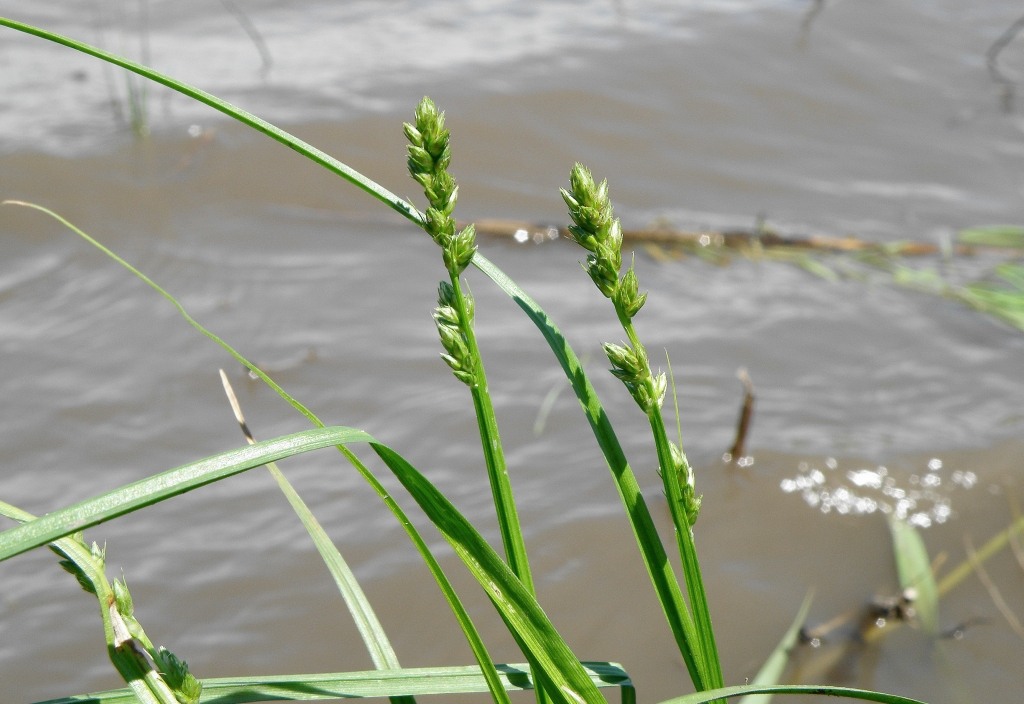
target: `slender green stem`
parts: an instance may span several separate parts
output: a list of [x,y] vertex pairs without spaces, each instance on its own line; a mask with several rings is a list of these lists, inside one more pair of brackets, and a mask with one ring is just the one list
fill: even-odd
[[461,284],[456,276],[451,279],[461,319],[466,321],[463,330],[470,355],[476,360],[474,365],[476,379],[470,388],[493,499],[498,517],[498,523],[504,549],[509,566],[530,592],[534,594],[534,585],[513,492],[483,362],[461,290]]
[[649,417],[664,484],[673,521],[682,564],[683,573],[701,650],[705,689],[721,688],[724,684],[718,651],[692,529],[685,508],[670,447],[660,409],[656,409]]
[[[672,518],[686,586],[703,657],[701,659],[704,684],[703,690],[722,687],[724,683],[706,595],[690,522],[680,480],[680,475],[689,476],[692,472],[680,447],[678,452],[683,463],[687,463],[681,472],[672,453],[660,404],[651,404],[647,410],[664,489]],[[648,359],[646,352],[635,330],[632,320],[619,304],[615,302],[615,310],[631,344],[641,358]]]

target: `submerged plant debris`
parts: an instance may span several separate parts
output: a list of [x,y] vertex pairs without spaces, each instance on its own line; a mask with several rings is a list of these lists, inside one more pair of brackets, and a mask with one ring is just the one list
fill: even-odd
[[[1015,225],[991,225],[968,228],[958,232],[954,242],[936,243],[915,241],[875,242],[853,236],[805,235],[782,234],[760,222],[754,228],[722,230],[681,229],[662,223],[644,228],[622,230],[623,243],[639,248],[656,261],[671,262],[692,256],[717,265],[728,265],[735,258],[791,263],[824,280],[853,279],[890,284],[958,301],[1024,332],[1024,227]],[[510,239],[521,244],[539,244],[570,236],[564,228],[520,221],[487,219],[476,221],[477,233]]]

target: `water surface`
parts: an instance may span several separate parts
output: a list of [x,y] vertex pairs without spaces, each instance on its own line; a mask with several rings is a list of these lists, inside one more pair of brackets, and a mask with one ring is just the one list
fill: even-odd
[[[827,3],[807,29],[808,2],[387,3],[263,2],[245,7],[273,60],[268,67],[238,21],[222,4],[150,1],[144,18],[133,3],[7,2],[1,11],[138,57],[273,120],[406,197],[419,197],[405,173],[401,123],[425,93],[449,112],[462,218],[505,217],[556,223],[566,219],[558,192],[576,159],[610,180],[617,211],[629,227],[664,221],[685,229],[751,227],[761,216],[780,232],[939,242],[968,225],[1024,221],[1024,122],[986,73],[985,52],[1020,12],[1013,2]],[[812,624],[898,591],[882,508],[900,500],[884,487],[915,492],[932,525],[923,534],[930,551],[951,565],[1012,520],[1024,450],[1024,336],[955,302],[886,285],[882,277],[828,281],[784,263],[738,259],[720,268],[694,258],[664,263],[639,250],[635,264],[650,301],[636,322],[653,355],[670,354],[678,385],[685,441],[705,501],[696,533],[729,682],[751,678],[813,586]],[[496,540],[467,395],[441,364],[430,314],[442,268],[433,243],[394,213],[288,151],[160,88],[147,90],[148,139],[136,139],[126,125],[124,77],[60,47],[6,30],[0,33],[0,193],[51,206],[133,262],[179,297],[193,315],[262,365],[328,422],[362,427],[406,454]],[[228,368],[254,431],[263,438],[304,428],[293,412],[181,321],[166,302],[48,219],[6,206],[1,210],[0,341],[4,499],[38,513],[241,443],[219,386],[217,367]],[[189,661],[200,676],[364,669],[370,666],[324,568],[268,476],[252,472],[86,533],[108,545],[110,574],[125,573],[147,632]],[[543,604],[582,658],[618,660],[633,674],[644,702],[690,691],[640,566],[607,471],[546,347],[510,300],[471,271],[481,337]],[[360,575],[407,666],[468,662],[470,657],[427,573],[372,493],[331,453],[316,453],[283,466]],[[916,629],[900,628],[864,652],[842,654],[843,637],[805,658],[808,676],[947,702],[1000,700],[1020,688],[1023,645],[975,578],[942,602],[942,627],[977,621],[962,640],[935,640]],[[30,701],[115,686],[92,603],[43,551],[4,562],[0,674],[7,701]],[[666,519],[645,428],[620,385],[603,372],[600,342],[622,337],[567,241],[525,245],[482,238],[482,250],[547,308],[586,361],[659,520]],[[758,391],[749,468],[723,467],[740,401],[737,368],[748,368]],[[482,598],[454,568],[497,659],[520,659]],[[1005,600],[1023,617],[1020,569],[1006,552],[987,565]],[[809,506],[792,482],[813,476],[832,504]],[[877,502],[870,514],[834,502],[844,492]],[[1000,56],[1007,72],[1024,65],[1019,43]],[[983,257],[957,266],[978,276],[1000,259]],[[559,394],[539,431],[538,415],[552,393]],[[446,565],[456,561],[433,535]]]

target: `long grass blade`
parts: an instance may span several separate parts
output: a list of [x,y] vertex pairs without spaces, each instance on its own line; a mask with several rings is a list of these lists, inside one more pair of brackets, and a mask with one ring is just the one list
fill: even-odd
[[[266,465],[268,470],[310,536],[342,596],[376,669],[400,669],[401,665],[383,627],[353,572],[310,509],[274,461]],[[246,440],[251,445],[257,443],[246,422],[236,395],[225,372],[221,368],[220,376],[232,410]],[[414,698],[396,697],[391,704],[413,704]]]
[[295,433],[225,452],[154,475],[46,515],[0,533],[0,561],[54,541],[70,534],[259,466],[314,450],[355,442],[369,442],[373,438],[362,431],[346,427],[324,427]]
[[603,701],[576,657],[528,590],[493,549],[441,492],[401,456],[386,446],[374,443],[372,447],[405,487],[450,544],[488,595],[509,627],[536,661],[557,692],[558,700],[572,704]]
[[[776,685],[780,681],[788,663],[790,654],[799,641],[800,632],[806,621],[814,593],[808,593],[801,605],[795,618],[779,643],[769,656],[761,668],[749,684],[754,685]],[[739,700],[738,704],[769,704],[772,698],[771,694],[755,694],[746,696]]]
[[[488,692],[488,685],[480,669],[473,666],[452,666],[448,667],[412,668],[399,670],[276,676],[213,678],[203,680],[203,694],[199,702],[207,704],[237,704],[260,701],[309,701],[354,698],[470,694]],[[632,704],[635,700],[633,685],[625,671],[616,663],[592,662],[583,665],[594,686],[600,688],[619,687],[623,704]],[[106,691],[51,700],[35,704],[138,704],[131,690],[122,688]],[[502,689],[508,691],[523,691],[533,689],[533,677],[529,664],[498,664]]]
[[885,704],[926,704],[918,700],[890,694],[854,688],[819,685],[776,685],[772,686],[752,685],[742,685],[701,692],[663,701],[659,704],[705,704],[716,700],[743,695],[764,694],[788,694],[821,695],[856,699],[864,701],[881,702]]

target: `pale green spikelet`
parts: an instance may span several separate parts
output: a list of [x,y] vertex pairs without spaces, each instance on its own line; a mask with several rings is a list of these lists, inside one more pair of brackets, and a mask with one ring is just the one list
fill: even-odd
[[152,654],[157,668],[164,680],[174,693],[175,697],[180,704],[198,704],[202,689],[202,684],[189,670],[187,663],[180,659],[167,649],[161,647]]
[[695,476],[681,448],[674,443],[670,443],[670,447],[675,475],[675,480],[678,484],[680,491],[680,501],[688,522],[691,527],[696,523],[702,501],[702,496],[695,493]]
[[467,317],[465,323],[460,319],[455,300],[456,294],[453,286],[447,282],[441,282],[438,291],[438,305],[433,315],[444,352],[441,357],[459,380],[468,385],[476,384],[476,370],[473,356],[470,352],[467,337],[462,328],[463,324],[471,325],[474,306],[472,297],[466,293],[462,294]]

